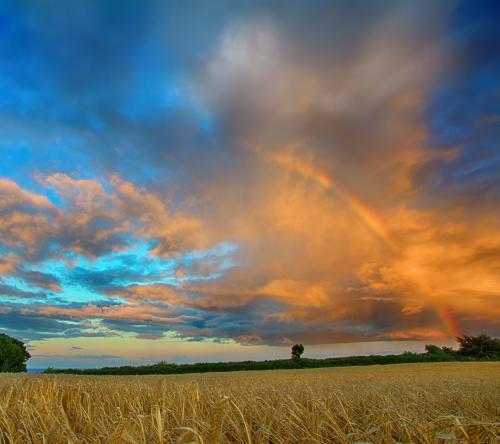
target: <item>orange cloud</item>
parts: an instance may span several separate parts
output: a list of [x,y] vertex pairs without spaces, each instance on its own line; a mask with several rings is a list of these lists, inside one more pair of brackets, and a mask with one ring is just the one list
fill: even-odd
[[201,223],[196,217],[184,215],[181,211],[175,209],[171,204],[169,209],[164,200],[159,196],[122,179],[117,174],[112,177],[111,183],[116,193],[113,200],[114,205],[123,215],[134,216],[138,221],[138,226],[135,232],[140,237],[157,239],[159,244],[152,250],[152,254],[166,255],[192,248],[207,246],[202,244],[202,238],[199,233]]
[[56,316],[58,317],[65,316],[76,319],[97,319],[102,318],[108,320],[124,320],[141,322],[148,321],[159,322],[167,324],[184,323],[184,318],[176,316],[168,316],[173,312],[156,306],[143,304],[141,305],[118,305],[98,306],[91,304],[77,309],[52,306],[48,306],[40,307],[36,312],[37,314],[52,317]]
[[[238,266],[214,283],[194,284],[191,289],[221,309],[269,300],[281,307],[262,315],[262,319],[309,324],[325,331],[321,339],[333,341],[344,335],[338,331],[359,328],[359,337],[416,338],[451,336],[463,328],[479,329],[482,321],[491,325],[498,314],[498,227],[495,209],[486,207],[472,217],[459,201],[449,203],[444,195],[438,209],[440,190],[430,188],[438,167],[454,161],[459,154],[458,146],[439,151],[430,147],[430,131],[425,120],[425,98],[437,76],[441,51],[436,42],[440,32],[439,19],[426,38],[415,40],[410,31],[388,20],[379,22],[366,41],[359,42],[359,50],[341,63],[334,57],[324,60],[315,52],[303,52],[299,42],[292,50],[273,23],[261,22],[228,29],[208,66],[202,82],[207,103],[215,110],[235,139],[231,153],[235,168],[199,184],[199,193],[204,196],[201,216],[205,233],[212,239],[230,239],[239,243]],[[444,311],[455,317],[452,323],[443,318]]]
[[[65,251],[72,251],[79,254],[92,255],[122,247],[128,236],[135,236],[156,241],[157,245],[151,253],[155,254],[168,255],[194,248],[199,246],[199,221],[195,218],[184,214],[178,209],[171,208],[155,193],[139,188],[115,175],[109,183],[110,189],[106,190],[100,181],[89,179],[77,179],[58,173],[47,177],[40,177],[39,182],[55,191],[65,202],[64,209],[54,205],[43,195],[26,191],[13,182],[5,179],[0,179],[0,241],[8,247],[24,249],[28,257],[49,256]],[[62,248],[55,252],[50,250],[50,244],[57,244]]]

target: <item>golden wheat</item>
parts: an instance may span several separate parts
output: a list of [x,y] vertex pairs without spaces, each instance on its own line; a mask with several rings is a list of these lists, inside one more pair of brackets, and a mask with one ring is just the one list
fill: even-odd
[[0,375],[0,443],[109,443],[205,443],[338,443],[361,442],[381,443],[404,442],[427,443],[449,443],[456,442],[491,443],[500,442],[500,363],[461,363],[415,364],[306,370],[292,370],[168,376],[138,376]]

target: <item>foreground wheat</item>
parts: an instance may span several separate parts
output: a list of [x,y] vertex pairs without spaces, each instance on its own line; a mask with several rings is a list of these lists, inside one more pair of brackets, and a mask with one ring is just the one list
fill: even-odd
[[0,375],[0,443],[206,443],[257,443],[408,442],[428,443],[439,442],[500,442],[500,363],[440,363],[305,370],[171,376],[114,377],[49,375],[33,376]]

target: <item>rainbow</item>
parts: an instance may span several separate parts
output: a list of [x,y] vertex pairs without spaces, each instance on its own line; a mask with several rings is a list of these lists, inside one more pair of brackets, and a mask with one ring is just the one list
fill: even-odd
[[[313,181],[324,189],[335,194],[335,196],[345,204],[377,237],[394,250],[396,247],[396,243],[386,223],[381,215],[364,203],[361,199],[349,192],[324,172],[317,168],[312,164],[308,163],[297,157],[289,152],[272,150],[253,145],[244,144],[245,147],[257,152],[258,155],[270,160],[296,173],[305,178]],[[440,304],[434,306],[446,329],[449,336],[453,337],[462,336],[462,331],[450,307]],[[288,147],[289,150],[301,143],[297,143]]]
[[449,336],[454,338],[458,337],[462,335],[462,330],[459,325],[458,322],[449,306],[438,304],[435,308],[441,320],[445,326],[447,330]]
[[348,207],[352,210],[355,215],[380,239],[387,245],[394,249],[395,243],[392,237],[389,229],[383,218],[356,196],[349,192],[339,184],[333,181],[331,177],[313,165],[304,161],[288,152],[268,150],[253,146],[252,149],[262,156],[296,173],[305,178],[313,181],[326,190],[331,192]]

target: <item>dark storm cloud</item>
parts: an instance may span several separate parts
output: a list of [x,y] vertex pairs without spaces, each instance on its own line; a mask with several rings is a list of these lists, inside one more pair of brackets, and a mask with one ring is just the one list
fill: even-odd
[[452,20],[453,27],[449,39],[449,60],[455,61],[446,70],[447,75],[443,82],[439,82],[431,92],[428,109],[428,117],[433,130],[431,143],[438,148],[457,147],[459,152],[454,161],[441,168],[433,183],[433,188],[439,191],[441,196],[446,193],[448,202],[452,205],[459,201],[471,207],[477,207],[487,203],[497,205],[500,199],[500,192],[498,176],[500,169],[500,159],[498,149],[498,141],[500,137],[500,88],[497,80],[500,75],[500,32],[497,24],[500,17],[500,9],[497,2],[482,1],[478,2],[460,2],[453,13]]

